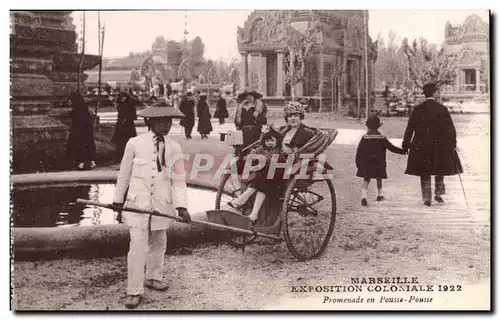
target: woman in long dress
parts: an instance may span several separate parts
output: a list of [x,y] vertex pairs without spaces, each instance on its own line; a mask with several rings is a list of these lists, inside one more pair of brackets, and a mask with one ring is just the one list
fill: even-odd
[[114,134],[111,141],[115,144],[117,153],[117,159],[121,159],[123,156],[126,144],[131,137],[137,136],[137,134],[134,122],[137,118],[136,110],[132,99],[127,93],[123,92],[118,95],[117,100],[118,102],[117,106],[118,112],[118,116]]
[[221,96],[223,95],[219,95],[217,102],[216,109],[214,113],[214,118],[218,118],[219,120],[219,124],[221,124],[221,125],[225,123],[225,118],[227,118],[229,117],[226,100]]
[[211,122],[211,115],[209,109],[209,107],[206,101],[207,100],[207,96],[205,95],[201,95],[197,105],[198,125],[198,131],[201,135],[202,139],[208,139],[208,135],[213,129]]
[[82,170],[96,167],[96,148],[94,139],[93,124],[93,118],[87,104],[80,93],[76,92],[71,94],[70,99],[72,105],[72,109],[70,113],[72,119],[70,132],[67,144],[67,155],[72,167],[76,162],[78,170]]

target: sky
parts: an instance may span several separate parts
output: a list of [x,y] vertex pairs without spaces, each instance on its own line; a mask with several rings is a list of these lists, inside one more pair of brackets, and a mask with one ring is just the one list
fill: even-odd
[[[188,41],[199,35],[205,45],[205,57],[216,60],[220,58],[227,59],[239,57],[236,41],[236,34],[237,26],[242,26],[251,11],[236,10],[216,11],[187,11],[187,20],[185,10],[176,11],[104,11],[100,13],[102,26],[105,26],[104,51],[104,57],[115,57],[126,56],[130,52],[140,52],[151,49],[152,44],[157,36],[162,36],[167,40],[182,41],[186,21],[187,21]],[[444,39],[444,27],[447,20],[454,24],[461,24],[469,14],[475,13],[487,22],[489,11],[481,10],[369,10],[369,34],[375,40],[379,32],[387,41],[387,36],[390,30],[394,30],[400,37],[417,38],[421,36],[426,38],[431,43],[441,44]],[[86,53],[93,54],[98,54],[98,40],[97,29],[98,13],[94,11],[86,11]],[[81,35],[83,11],[76,11],[71,14],[79,35]]]

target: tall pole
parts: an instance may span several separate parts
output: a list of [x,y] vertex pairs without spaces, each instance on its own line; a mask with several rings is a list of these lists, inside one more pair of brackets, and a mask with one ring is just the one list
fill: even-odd
[[[94,120],[94,129],[97,125],[97,114],[100,106],[101,98],[101,89],[102,83],[101,79],[102,69],[103,47],[104,41],[104,29],[101,30],[100,16],[100,12],[98,10],[98,45],[99,57],[100,57],[99,61],[98,82],[99,89],[98,90],[97,104],[96,104]],[[102,36],[102,42],[101,39],[101,34]]]
[[365,76],[366,94],[365,98],[366,114],[366,119],[368,119],[369,99],[370,101],[369,90],[368,67],[368,38],[367,40],[368,32],[367,19],[366,14],[366,10],[363,10],[364,18],[365,32]]
[[83,11],[83,15],[82,34],[82,50],[78,67],[77,80],[77,92],[80,92],[80,80],[81,72],[83,65],[83,61],[85,53],[85,32],[86,34],[85,28],[86,18],[85,13],[87,12]]
[[323,98],[322,94],[324,82],[325,75],[323,74],[325,73],[324,66],[323,42],[323,33],[324,32],[320,31],[320,44],[319,48],[320,52],[319,51],[320,57],[320,70],[319,93],[320,97],[319,104],[319,113],[323,112]]

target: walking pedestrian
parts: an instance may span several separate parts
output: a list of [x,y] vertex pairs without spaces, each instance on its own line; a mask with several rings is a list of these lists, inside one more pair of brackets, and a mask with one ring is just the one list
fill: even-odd
[[115,131],[111,140],[115,144],[117,153],[118,159],[122,159],[126,144],[130,138],[137,136],[137,134],[134,122],[137,118],[136,110],[135,105],[133,98],[126,93],[123,92],[118,95],[117,100],[117,105],[118,113],[117,122],[115,126]]
[[219,124],[221,125],[225,123],[225,118],[228,118],[229,116],[227,108],[227,103],[225,99],[223,97],[220,93],[217,100],[216,109],[214,113],[214,118],[218,118],[219,120]]
[[367,191],[369,183],[371,179],[376,179],[378,192],[376,200],[379,201],[385,200],[382,190],[382,179],[387,179],[387,175],[386,150],[396,153],[405,154],[404,150],[395,146],[384,136],[378,130],[382,125],[378,116],[374,115],[368,118],[366,122],[367,132],[362,138],[358,146],[356,156],[357,176],[363,178],[362,196],[361,203],[363,206],[367,206]]
[[192,139],[192,130],[194,126],[195,122],[195,105],[194,98],[192,92],[187,92],[187,94],[182,97],[179,110],[186,116],[180,120],[180,125],[184,127],[185,135],[186,139]]
[[424,85],[423,89],[425,97],[425,101],[415,107],[411,115],[407,125],[402,146],[404,150],[409,150],[409,154],[407,168],[405,174],[419,176],[421,181],[421,186],[422,198],[426,206],[430,206],[432,198],[431,176],[435,175],[435,193],[434,200],[440,203],[444,202],[442,196],[445,192],[444,176],[455,175],[463,172],[462,166],[456,150],[457,143],[456,136],[456,130],[450,114],[447,108],[435,100],[437,92],[437,87],[435,83],[429,83]]
[[211,116],[207,102],[207,98],[206,94],[201,94],[197,105],[198,127],[198,131],[201,135],[202,139],[208,139],[208,135],[213,129],[211,122]]
[[72,166],[76,163],[79,170],[91,169],[96,167],[96,147],[94,139],[93,124],[93,118],[87,104],[80,93],[76,92],[71,94],[70,101],[72,108],[70,113],[71,119],[71,126],[67,144],[66,154]]

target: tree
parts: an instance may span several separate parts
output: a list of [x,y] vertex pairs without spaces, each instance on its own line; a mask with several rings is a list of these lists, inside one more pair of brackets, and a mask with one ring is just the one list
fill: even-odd
[[208,82],[213,83],[217,83],[221,82],[218,75],[216,66],[214,62],[210,59],[207,61],[206,68],[206,78]]
[[296,100],[295,91],[295,86],[304,79],[306,64],[313,52],[313,48],[321,42],[322,34],[322,29],[316,21],[311,21],[303,33],[292,26],[292,19],[293,11],[289,11],[284,20],[284,25],[287,32],[287,36],[285,41],[285,45],[288,55],[284,57],[285,71],[285,82],[290,84],[291,90],[292,100]]
[[391,30],[388,35],[388,41],[386,46],[380,33],[378,36],[378,57],[375,66],[377,77],[377,86],[381,86],[382,82],[394,86],[398,83],[402,83],[407,77],[405,70],[407,70],[406,59],[402,47],[398,46],[399,41],[399,37],[395,32]]
[[446,55],[443,47],[439,50],[432,50],[428,45],[427,41],[423,38],[413,40],[412,44],[410,45],[407,38],[405,38],[402,45],[408,62],[408,68],[410,76],[416,85],[421,89],[425,83],[431,82],[435,82],[439,91],[443,86],[453,84],[455,80],[456,76],[457,61],[456,57]]
[[191,46],[191,50],[190,52],[191,60],[196,62],[197,61],[201,61],[203,60],[204,50],[204,46],[203,42],[199,36],[198,36],[192,41]]
[[334,111],[333,107],[335,103],[337,106],[337,116],[340,112],[341,98],[342,90],[345,79],[346,64],[344,62],[345,46],[345,34],[339,40],[339,44],[344,50],[338,51],[337,55],[335,55],[333,62],[329,65],[330,69],[330,75],[332,88],[331,92],[332,96],[332,106],[331,113],[335,112]]

